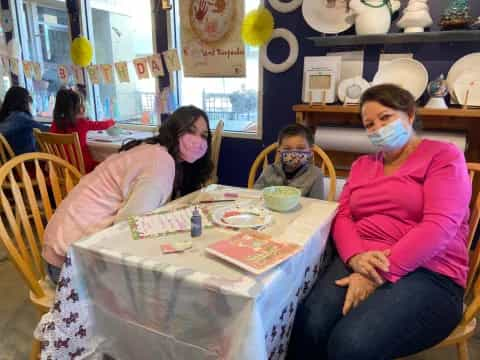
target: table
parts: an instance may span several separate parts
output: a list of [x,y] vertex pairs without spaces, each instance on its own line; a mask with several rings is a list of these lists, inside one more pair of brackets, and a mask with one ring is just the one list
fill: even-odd
[[[288,213],[275,213],[273,225],[263,230],[278,240],[294,242],[302,246],[303,250],[266,274],[255,276],[218,259],[205,254],[204,249],[208,244],[232,235],[232,230],[217,228],[205,229],[201,237],[194,240],[194,249],[181,254],[162,255],[159,244],[185,238],[185,234],[168,235],[160,239],[133,240],[127,223],[123,222],[76,243],[70,249],[57,291],[54,308],[43,317],[35,332],[36,337],[42,341],[42,359],[52,358],[79,359],[94,352],[95,356],[106,353],[117,359],[203,359],[284,359],[297,305],[308,292],[322,266],[321,260],[337,204],[333,202],[302,198],[298,209]],[[239,191],[240,197],[246,193],[254,203],[259,193],[254,190],[240,190],[212,185],[204,191]],[[193,194],[169,204],[167,208],[188,203],[198,194]]]
[[154,136],[154,132],[146,131],[124,130],[124,134],[117,136],[111,136],[105,131],[91,131],[87,133],[87,144],[94,161],[100,162],[104,160],[109,156],[117,152],[121,145],[129,140],[138,139],[143,139]]

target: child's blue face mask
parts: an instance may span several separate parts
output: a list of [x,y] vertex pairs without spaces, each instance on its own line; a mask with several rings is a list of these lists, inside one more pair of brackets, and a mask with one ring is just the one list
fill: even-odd
[[311,150],[284,150],[280,152],[280,158],[283,170],[287,173],[292,173],[303,167],[310,163],[312,158],[312,154]]
[[412,134],[412,129],[410,126],[407,130],[402,123],[401,118],[394,121],[371,133],[366,134],[372,143],[374,145],[383,151],[392,151],[400,149],[407,144]]

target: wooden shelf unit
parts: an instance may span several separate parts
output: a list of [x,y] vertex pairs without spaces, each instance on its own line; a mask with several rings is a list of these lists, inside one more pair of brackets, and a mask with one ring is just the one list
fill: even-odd
[[[480,110],[455,108],[445,109],[435,109],[419,108],[417,112],[417,118],[421,121],[423,130],[454,132],[462,132],[466,134],[467,142],[467,147],[465,153],[467,161],[474,162],[480,162]],[[358,106],[328,105],[315,105],[302,104],[298,105],[294,105],[293,109],[296,114],[296,121],[314,129],[315,127],[320,126],[362,127]],[[362,154],[333,151],[325,150],[331,158],[340,175],[346,175],[354,159]]]

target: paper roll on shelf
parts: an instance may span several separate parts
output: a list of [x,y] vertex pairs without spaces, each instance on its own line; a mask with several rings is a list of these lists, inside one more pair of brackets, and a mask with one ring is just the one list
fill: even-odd
[[[373,153],[379,150],[376,147],[372,145],[368,138],[364,129],[359,128],[337,127],[327,127],[322,126],[316,128],[315,135],[315,143],[323,149],[326,150],[330,150],[354,153]],[[463,133],[458,133],[431,131],[421,131],[417,134],[423,138],[434,140],[449,142],[454,144],[464,152],[466,149],[466,135]]]

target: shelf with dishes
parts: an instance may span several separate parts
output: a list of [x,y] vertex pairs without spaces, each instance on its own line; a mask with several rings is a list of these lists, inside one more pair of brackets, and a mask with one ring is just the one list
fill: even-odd
[[369,35],[336,35],[307,37],[307,39],[313,41],[314,45],[318,47],[356,46],[357,45],[377,45],[417,43],[442,43],[465,42],[478,42],[480,38],[480,30],[453,30],[449,31],[438,31],[415,33],[393,33]]
[[[293,105],[293,111],[298,114],[315,113],[349,115],[350,116],[355,115],[355,119],[354,123],[359,125],[361,124],[359,116],[360,112],[359,106],[355,105],[341,105],[303,104]],[[417,109],[417,115],[423,119],[429,117],[440,119],[443,118],[449,118],[466,119],[478,123],[480,126],[480,109],[467,109],[457,108],[439,109],[425,108],[421,107]],[[324,117],[323,123],[331,121],[330,117]]]
[[[468,161],[480,162],[480,109],[467,109],[459,108],[437,109],[419,107],[417,112],[417,116],[421,121],[421,126],[422,130],[429,131],[452,132],[465,134],[467,144],[465,154]],[[351,105],[341,105],[300,104],[292,106],[296,116],[296,122],[303,124],[313,129],[318,127],[361,128],[362,126],[359,106]],[[339,153],[329,154],[339,160],[339,164],[350,164],[358,154]]]

